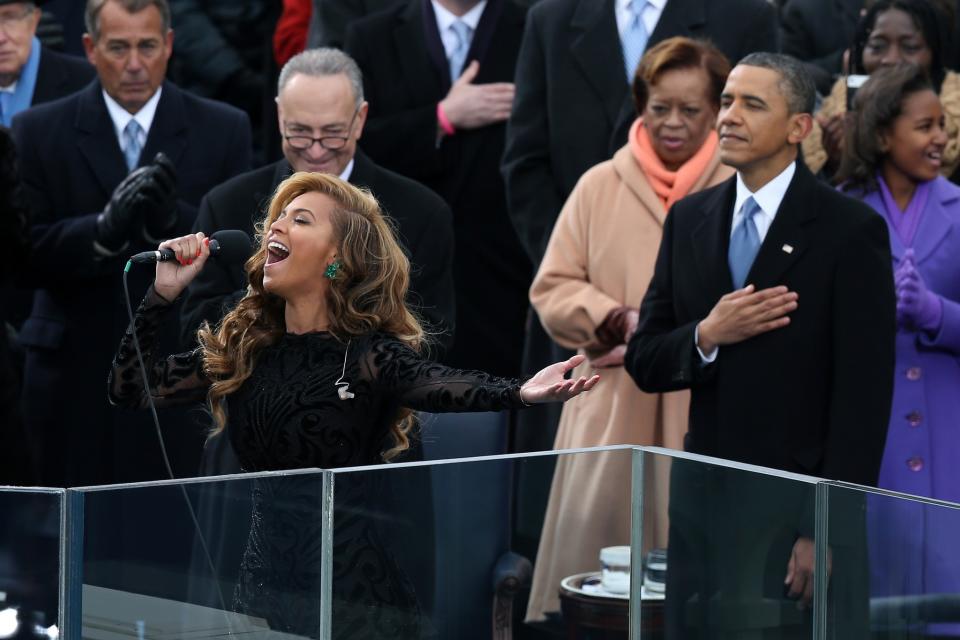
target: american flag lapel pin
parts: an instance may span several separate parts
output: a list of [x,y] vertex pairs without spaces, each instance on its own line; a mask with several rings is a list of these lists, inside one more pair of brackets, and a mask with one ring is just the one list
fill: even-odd
[[792,254],[794,248],[792,245],[788,244],[784,244],[782,247],[782,251],[788,254]]

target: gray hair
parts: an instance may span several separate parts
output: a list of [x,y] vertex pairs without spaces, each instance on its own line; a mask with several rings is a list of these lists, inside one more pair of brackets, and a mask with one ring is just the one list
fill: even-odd
[[279,75],[278,84],[278,95],[295,75],[302,74],[311,77],[324,77],[345,74],[352,88],[357,109],[364,102],[364,96],[362,72],[357,64],[349,55],[335,48],[317,48],[304,51],[291,58],[283,67]]
[[786,100],[790,115],[801,113],[813,113],[816,95],[815,85],[809,73],[801,62],[792,56],[776,53],[762,52],[750,53],[739,61],[738,65],[744,65],[764,68],[772,70],[780,75],[779,87]]
[[[170,28],[171,22],[171,14],[167,0],[112,0],[119,4],[129,13],[136,13],[152,5],[159,10],[161,17],[161,29],[165,35]],[[88,0],[84,17],[86,31],[95,42],[100,36],[99,15],[104,5],[110,0]]]

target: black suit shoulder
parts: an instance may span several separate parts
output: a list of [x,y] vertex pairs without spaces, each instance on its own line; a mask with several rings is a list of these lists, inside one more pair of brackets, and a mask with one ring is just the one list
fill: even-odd
[[45,103],[78,91],[90,83],[96,75],[95,69],[85,59],[60,53],[46,47],[42,47],[34,92],[31,103],[33,105]]
[[270,191],[273,187],[273,183],[277,168],[277,163],[272,163],[262,167],[236,175],[210,190],[206,197],[212,201],[223,202],[235,200],[262,190]]
[[255,224],[264,214],[274,190],[277,175],[287,169],[286,162],[282,160],[235,176],[216,186],[204,197],[200,209],[204,224],[214,226],[203,231],[208,232],[225,229],[237,229],[242,230],[252,237],[255,233]]
[[702,216],[718,213],[728,206],[732,206],[731,194],[735,192],[736,175],[727,180],[716,185],[686,196],[674,204],[669,213],[668,218],[675,228],[686,228],[695,224]]
[[429,188],[411,179],[371,162],[372,170],[368,179],[356,182],[357,186],[367,187],[378,200],[386,213],[396,218],[410,218],[415,217],[426,225],[439,223],[446,225],[452,224],[452,214],[448,205],[442,198]]

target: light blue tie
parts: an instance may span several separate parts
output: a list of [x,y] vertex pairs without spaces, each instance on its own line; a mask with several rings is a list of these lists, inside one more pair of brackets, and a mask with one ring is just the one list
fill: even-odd
[[471,27],[461,20],[456,20],[449,27],[457,37],[458,41],[456,48],[451,53],[449,59],[451,82],[456,82],[462,73],[466,58],[469,51],[472,31]]
[[132,171],[137,166],[142,149],[139,136],[143,128],[132,118],[123,130],[124,148],[124,154],[128,171]]
[[632,16],[621,37],[627,80],[628,84],[632,84],[637,67],[646,47],[649,37],[646,27],[641,17],[647,4],[647,0],[631,0],[626,7]]
[[742,207],[743,217],[731,236],[728,257],[734,288],[739,289],[745,286],[745,281],[759,250],[761,242],[753,217],[762,210],[751,195],[744,203]]

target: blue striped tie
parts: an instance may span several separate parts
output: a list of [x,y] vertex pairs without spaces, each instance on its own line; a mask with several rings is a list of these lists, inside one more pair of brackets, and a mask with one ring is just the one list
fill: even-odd
[[469,25],[460,20],[456,20],[451,24],[450,29],[454,32],[458,39],[458,43],[456,48],[450,55],[449,61],[451,78],[451,82],[455,83],[459,78],[462,73],[464,65],[470,46],[471,32],[472,30]]
[[124,148],[124,155],[128,171],[132,171],[137,166],[142,149],[139,135],[143,128],[132,118],[123,130]]
[[728,257],[734,288],[739,289],[745,286],[746,279],[759,250],[761,243],[756,225],[753,218],[761,209],[752,196],[744,202],[742,207],[743,217],[731,236]]
[[632,84],[637,67],[646,47],[649,37],[646,27],[641,17],[648,3],[647,0],[631,0],[627,7],[631,15],[630,22],[626,27],[621,37],[627,80],[628,84]]

